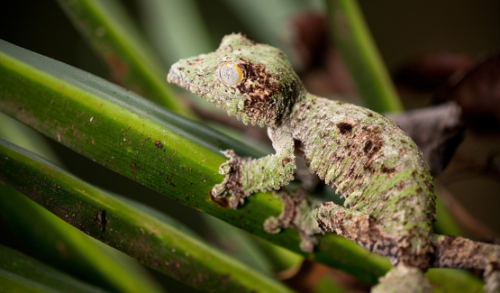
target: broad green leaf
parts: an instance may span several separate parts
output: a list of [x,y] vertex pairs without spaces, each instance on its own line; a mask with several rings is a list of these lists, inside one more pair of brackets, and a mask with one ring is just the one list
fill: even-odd
[[[119,292],[162,292],[159,286],[152,282],[142,267],[129,257],[99,242],[76,229],[25,196],[0,183],[0,215],[4,220],[20,237],[30,249],[42,257],[44,261],[58,267],[63,270],[109,290]],[[41,186],[35,193],[38,199],[43,200],[45,205],[49,205],[61,212],[67,212],[59,217],[73,218],[74,213],[57,204],[57,197],[53,194],[61,191],[57,186],[51,185],[48,193]],[[0,177],[0,181],[5,181],[7,172],[19,178],[28,179],[24,170],[14,170],[0,163],[2,173]],[[20,188],[27,191],[29,186],[26,180]],[[31,179],[43,182],[45,178]],[[86,227],[82,224],[79,228],[85,231]],[[68,197],[76,206],[75,199]],[[11,163],[17,163],[11,158]],[[4,155],[1,160],[6,161]]]
[[76,293],[93,292],[105,292],[103,290],[85,283],[57,270],[38,261],[21,253],[1,245],[0,246],[0,281],[1,287],[0,291],[5,292],[72,292]]
[[41,156],[58,165],[61,166],[62,164],[58,159],[56,154],[53,151],[47,144],[42,135],[36,131],[22,124],[8,116],[0,112],[0,137],[12,142],[15,142],[20,145],[36,154]]
[[[104,260],[104,256],[94,251],[92,243],[88,243],[87,234],[134,257],[144,264],[191,286],[206,291],[225,291],[290,292],[285,286],[249,268],[213,249],[193,237],[180,225],[159,212],[133,202],[119,199],[95,188],[70,175],[40,158],[10,143],[0,140],[0,179],[24,193],[54,214],[49,212],[19,193],[11,194],[6,193],[0,200],[1,212],[7,220],[15,225],[20,222],[25,223],[15,228],[23,233],[29,230],[29,226],[33,227],[33,235],[41,236],[35,230],[41,230],[45,239],[36,241],[36,245],[41,246],[51,245],[58,247],[59,252],[67,255],[88,253],[95,256],[94,263],[105,266],[102,270],[115,272],[123,292],[155,292],[150,288],[145,289],[133,286],[137,278],[123,273],[116,261]],[[86,233],[73,229],[72,235],[66,230],[67,235],[56,235],[60,238],[67,237],[68,241],[81,242],[79,246],[75,244],[59,247],[59,242],[47,240],[55,231],[43,231],[44,221],[59,221],[61,226],[69,225],[55,216],[57,216]],[[77,253],[71,249],[81,249]]]
[[164,106],[172,111],[185,116],[194,117],[190,110],[179,102],[173,90],[165,83],[166,73],[161,66],[153,52],[141,37],[136,27],[120,3],[114,0],[80,0],[76,1],[70,0],[56,0],[60,5],[76,27],[90,44],[97,54],[109,68],[116,80],[125,85],[130,89],[155,102]]
[[0,46],[0,110],[32,127],[100,164],[107,167],[181,203],[213,215],[231,224],[306,256],[310,259],[341,269],[372,285],[392,267],[387,259],[369,252],[350,241],[332,234],[319,237],[319,244],[313,253],[307,255],[299,249],[299,236],[295,230],[287,229],[278,234],[267,234],[261,224],[270,216],[278,216],[281,211],[281,202],[269,193],[258,193],[250,197],[246,204],[237,210],[228,209],[226,200],[215,202],[210,198],[210,189],[224,178],[218,174],[219,165],[226,160],[220,153],[221,149],[234,149],[240,156],[263,156],[259,152],[236,142],[198,123],[177,116],[167,111],[158,108],[134,94],[84,72],[44,57],[2,42]]
[[[191,0],[178,1],[174,0],[151,0],[140,2],[142,10],[142,20],[145,24],[146,32],[161,57],[170,65],[180,59],[212,51],[216,48],[210,41],[208,29],[203,22],[198,8],[195,1]],[[278,260],[274,258],[268,259],[262,250],[270,250],[275,251],[281,248],[265,242],[260,242],[258,247],[250,236],[243,231],[213,217],[201,214],[205,224],[210,227],[212,236],[219,243],[234,257],[260,271],[270,273],[272,269],[280,266],[270,263]],[[211,104],[198,97],[192,97],[192,101],[207,111],[217,111],[217,115],[225,115]],[[299,256],[282,248],[280,256],[288,258],[288,262],[296,265],[301,262]],[[241,134],[237,133],[241,139],[246,140]],[[223,133],[228,134],[227,127]],[[283,259],[280,263],[287,261]]]
[[[278,234],[268,234],[263,229],[263,222],[270,216],[278,216],[281,212],[281,201],[270,194],[259,193],[251,197],[243,207],[237,210],[228,209],[227,201],[214,202],[210,197],[210,189],[224,178],[218,174],[218,168],[226,159],[219,151],[223,149],[233,149],[241,156],[260,156],[264,154],[234,141],[198,123],[180,117],[158,107],[130,92],[85,72],[4,42],[0,42],[0,110],[104,166],[184,204],[215,216],[229,223],[304,255],[299,246],[299,234],[294,230],[288,229]],[[335,267],[339,267],[369,283],[373,283],[390,268],[389,260],[369,252],[344,238],[330,234],[322,237],[317,251],[307,257]],[[344,251],[340,255],[335,251]]]
[[212,51],[216,49],[216,45],[211,43],[208,30],[203,22],[200,12],[194,0],[185,0],[181,1],[171,0],[149,0],[140,3],[142,10],[142,19],[146,28],[146,33],[159,54],[168,66],[180,59],[189,57]]

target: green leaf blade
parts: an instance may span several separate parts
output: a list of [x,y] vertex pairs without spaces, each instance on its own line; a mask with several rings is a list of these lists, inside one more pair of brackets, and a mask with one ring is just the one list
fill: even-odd
[[[1,183],[0,188],[1,195],[0,200],[0,214],[6,223],[12,227],[31,249],[40,255],[47,261],[61,268],[107,289],[120,292],[163,292],[160,288],[151,281],[140,266],[123,255],[110,251],[108,247],[98,242],[70,226],[48,211],[19,193]],[[50,193],[44,192],[43,186],[38,186],[39,190],[32,193],[33,197],[43,201],[47,205],[51,205],[66,218],[72,217],[73,213],[58,204],[57,198]],[[7,168],[2,164],[3,173],[0,177],[0,181],[4,181],[6,177],[13,176],[23,177],[21,170],[15,171],[11,168]],[[33,178],[24,182],[21,189],[27,190],[29,185],[34,183]],[[57,192],[62,186],[53,185],[44,187]],[[43,177],[37,180],[43,182]]]
[[[187,120],[160,109],[135,95],[90,75],[71,77],[75,69],[46,58],[0,42],[0,80],[4,81],[0,90],[0,110],[32,127],[102,165],[187,206],[203,211],[270,241],[306,256],[310,259],[340,268],[369,284],[373,284],[392,267],[387,259],[371,253],[352,242],[332,234],[320,237],[320,243],[314,253],[307,254],[299,250],[300,237],[295,230],[287,229],[278,234],[268,234],[263,229],[263,221],[270,216],[278,216],[281,212],[281,201],[268,193],[258,193],[250,197],[245,205],[237,210],[228,209],[224,202],[214,202],[210,197],[210,191],[215,184],[221,182],[223,178],[218,172],[219,165],[226,160],[218,150],[233,149],[241,156],[262,156],[262,154],[232,140],[198,123]],[[46,61],[29,62],[30,58],[41,59]],[[161,149],[155,145],[154,140],[161,141]],[[58,76],[51,68],[57,68]],[[51,65],[39,65],[44,62]]]
[[185,116],[194,117],[190,110],[179,102],[173,90],[165,83],[166,73],[155,59],[153,52],[142,39],[136,28],[119,2],[113,0],[101,1],[76,1],[58,0],[58,2],[75,26],[92,46],[97,54],[110,69],[115,79],[149,99],[164,106],[172,111]]
[[[120,200],[93,187],[68,174],[47,162],[9,143],[0,141],[0,156],[4,159],[0,160],[0,180],[7,182],[58,216],[87,234],[132,256],[144,264],[150,267],[198,289],[207,290],[214,288],[221,290],[236,291],[243,288],[247,291],[278,292],[289,292],[284,286],[260,274],[213,249],[182,231],[183,227],[177,223],[177,228],[159,219],[158,214],[145,207],[139,210],[126,201]],[[0,200],[3,205],[15,212],[14,206],[29,206],[29,200],[20,196]],[[120,283],[132,292],[145,292],[126,283],[130,277]],[[70,236],[83,243],[81,232]],[[92,253],[97,257],[94,261],[98,263],[100,258],[97,253]],[[36,212],[32,206],[31,215]],[[49,213],[43,209],[39,213]]]
[[[6,292],[72,292],[76,293],[101,292],[106,292],[101,289],[89,285],[71,277],[21,253],[0,245],[0,284],[2,284],[2,289]],[[0,189],[4,190],[2,186]]]

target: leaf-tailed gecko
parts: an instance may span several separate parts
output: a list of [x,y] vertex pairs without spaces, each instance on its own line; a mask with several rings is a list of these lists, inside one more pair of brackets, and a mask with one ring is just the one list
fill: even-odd
[[[327,201],[311,213],[315,220],[310,232],[334,232],[351,240],[371,251],[388,257],[396,268],[386,278],[387,282],[395,276],[408,275],[419,276],[415,282],[429,290],[428,284],[422,281],[422,272],[433,266],[443,266],[447,263],[455,267],[465,263],[450,256],[442,258],[437,254],[441,251],[436,246],[437,236],[432,235],[432,225],[435,220],[435,194],[433,188],[433,180],[422,154],[415,144],[400,128],[387,118],[366,108],[318,97],[307,92],[283,52],[276,48],[252,41],[239,34],[225,36],[217,51],[179,61],[171,67],[168,79],[213,103],[244,122],[268,127],[268,133],[276,153],[259,159],[240,158],[231,149],[223,152],[230,160],[220,166],[219,172],[225,175],[224,181],[213,188],[212,192],[215,197],[230,194],[230,206],[235,208],[244,203],[244,198],[258,191],[276,190],[290,182],[294,177],[296,153],[304,157],[311,172],[316,174],[328,184],[334,185],[346,200],[343,207]],[[313,246],[303,245],[303,249],[312,251]],[[384,290],[383,284],[377,288]]]

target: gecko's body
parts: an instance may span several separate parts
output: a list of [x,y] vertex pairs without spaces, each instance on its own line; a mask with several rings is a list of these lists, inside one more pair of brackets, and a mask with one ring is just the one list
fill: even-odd
[[413,142],[398,126],[379,114],[361,107],[316,97],[308,94],[293,108],[290,122],[293,138],[300,143],[300,148],[309,166],[311,172],[315,173],[328,184],[333,184],[346,200],[343,209],[332,203],[325,203],[319,210],[316,217],[323,230],[334,231],[374,252],[388,256],[395,265],[401,261],[408,265],[425,268],[429,266],[430,239],[435,208],[435,198],[430,173],[421,153]]
[[395,124],[381,115],[365,108],[317,97],[308,93],[291,67],[285,55],[275,48],[253,42],[240,35],[225,36],[217,52],[182,60],[172,66],[168,79],[199,95],[247,123],[266,125],[277,154],[258,159],[241,159],[230,151],[225,154],[232,159],[220,167],[220,172],[226,175],[224,182],[214,187],[213,192],[216,196],[231,193],[230,204],[234,208],[243,203],[245,197],[259,191],[278,189],[292,180],[295,167],[295,154],[300,154],[305,158],[311,172],[318,174],[328,184],[335,185],[346,199],[344,207],[325,202],[314,214],[321,231],[332,231],[354,241],[372,251],[387,256],[396,265],[426,269],[430,266],[433,249],[431,244],[432,224],[435,218],[435,198],[430,173],[421,153],[411,139]]

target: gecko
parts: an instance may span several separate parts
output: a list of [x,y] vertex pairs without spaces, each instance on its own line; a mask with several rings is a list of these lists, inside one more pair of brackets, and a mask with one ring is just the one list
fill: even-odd
[[[409,136],[398,126],[382,115],[363,107],[315,96],[306,90],[283,52],[275,47],[257,43],[240,34],[233,34],[224,37],[218,49],[214,52],[178,61],[170,69],[167,80],[195,93],[246,124],[266,126],[275,154],[256,159],[239,157],[231,149],[223,152],[230,159],[220,166],[219,173],[224,175],[224,180],[212,188],[212,196],[219,197],[230,195],[229,201],[231,208],[237,209],[253,193],[279,189],[293,180],[296,167],[296,155],[304,158],[311,173],[317,174],[325,183],[333,186],[346,199],[343,206],[326,201],[309,213],[311,226],[305,234],[333,232],[355,242],[370,251],[388,257],[394,267],[373,291],[385,292],[395,280],[410,280],[425,292],[431,289],[423,274],[429,267],[472,267],[471,261],[454,258],[453,253],[456,239],[433,235],[432,225],[436,218],[436,197],[431,174],[422,153]],[[498,262],[500,251],[495,247],[488,247],[486,254]],[[478,261],[474,266],[485,268],[491,263]],[[413,292],[405,282],[398,282],[399,286],[408,286],[402,292]],[[300,244],[303,250],[312,251],[313,246]],[[296,206],[303,206],[299,201]]]

